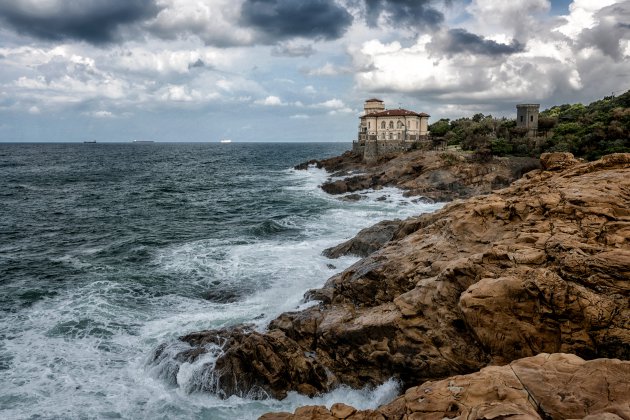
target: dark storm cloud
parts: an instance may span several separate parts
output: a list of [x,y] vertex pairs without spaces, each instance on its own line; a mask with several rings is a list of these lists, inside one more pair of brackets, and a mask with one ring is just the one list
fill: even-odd
[[242,6],[241,13],[243,23],[260,31],[267,36],[269,41],[281,40],[296,37],[301,37],[315,39],[338,39],[352,23],[352,16],[347,10],[339,6],[332,0],[245,0]]
[[524,45],[515,40],[508,44],[499,43],[495,41],[486,39],[478,35],[469,32],[463,29],[452,29],[447,32],[446,36],[437,36],[434,42],[434,47],[442,52],[451,53],[467,53],[492,56],[513,54],[524,50]]
[[43,39],[56,40],[69,38],[85,41],[96,44],[114,41],[116,30],[122,25],[132,23],[157,14],[158,8],[153,0],[81,0],[65,1],[61,0],[44,6],[28,6],[16,0],[0,0],[0,19],[19,32]]
[[433,0],[365,0],[366,14],[366,20],[369,26],[376,27],[378,24],[379,17],[383,16],[390,26],[420,29],[424,27],[434,28],[441,24],[444,20],[443,14],[432,6]]

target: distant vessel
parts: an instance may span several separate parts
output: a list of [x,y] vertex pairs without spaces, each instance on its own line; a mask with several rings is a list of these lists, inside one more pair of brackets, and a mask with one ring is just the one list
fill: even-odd
[[221,142],[219,143],[225,143],[223,144],[230,143],[233,141],[230,139],[223,139],[219,141]]
[[133,143],[139,144],[143,144],[154,143],[154,141],[150,140],[134,140]]
[[96,142],[95,140],[92,140],[88,141],[84,141],[82,142],[87,144],[88,143],[93,144],[91,143],[96,143]]

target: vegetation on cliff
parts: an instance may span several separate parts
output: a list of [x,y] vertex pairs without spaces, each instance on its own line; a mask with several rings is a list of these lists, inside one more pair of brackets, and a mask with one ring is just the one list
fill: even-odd
[[538,125],[538,137],[527,137],[527,130],[516,126],[515,120],[503,118],[499,119],[480,113],[470,118],[462,118],[454,120],[442,119],[429,126],[432,136],[443,137],[449,145],[459,145],[465,150],[474,150],[480,154],[500,156],[510,155],[521,156],[538,156],[544,152],[570,152],[577,157],[593,160],[610,153],[630,152],[630,90],[622,95],[605,97],[586,106],[582,104],[566,104],[552,107],[540,113]]

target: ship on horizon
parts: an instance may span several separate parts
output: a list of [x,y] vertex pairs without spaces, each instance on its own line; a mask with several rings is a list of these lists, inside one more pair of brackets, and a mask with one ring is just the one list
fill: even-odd
[[221,143],[225,144],[230,143],[233,141],[230,139],[221,139],[220,142]]
[[152,140],[133,140],[133,143],[138,144],[145,144],[154,143],[154,141]]

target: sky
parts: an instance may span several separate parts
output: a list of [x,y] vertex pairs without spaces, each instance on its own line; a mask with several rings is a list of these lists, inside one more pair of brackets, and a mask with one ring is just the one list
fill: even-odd
[[517,103],[541,103],[541,109],[558,104],[592,101],[630,89],[630,0],[519,0],[0,0],[0,142],[73,142],[77,141],[124,142],[135,140],[213,142],[228,138],[237,141],[350,141],[355,138],[364,100],[374,97],[384,100],[387,108],[402,108],[431,114],[430,123],[442,118],[457,118],[482,113],[515,118]]

